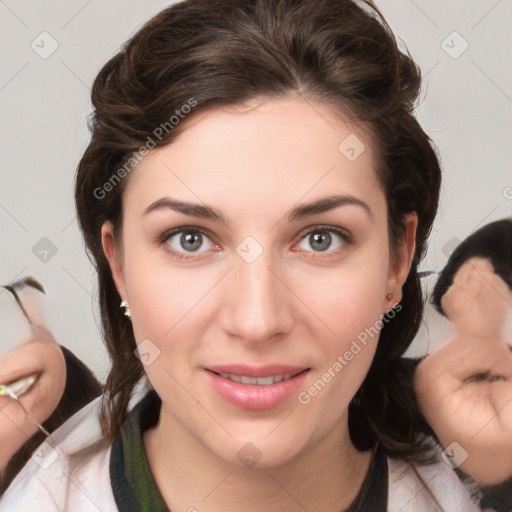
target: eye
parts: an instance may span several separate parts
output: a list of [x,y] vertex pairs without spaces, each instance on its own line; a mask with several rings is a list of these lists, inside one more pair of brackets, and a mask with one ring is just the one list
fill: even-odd
[[317,226],[306,233],[301,239],[299,246],[300,249],[309,251],[306,245],[313,248],[313,252],[323,253],[328,252],[329,254],[334,252],[344,245],[353,243],[349,233],[339,228],[328,226]]
[[193,253],[199,253],[206,252],[214,247],[218,247],[210,239],[206,230],[198,227],[192,227],[184,226],[164,233],[159,239],[160,244],[165,244],[168,251],[174,256],[180,259],[194,258]]

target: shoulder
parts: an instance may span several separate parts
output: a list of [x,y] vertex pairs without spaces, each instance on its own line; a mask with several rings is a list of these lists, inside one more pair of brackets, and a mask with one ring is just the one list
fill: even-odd
[[440,456],[440,449],[436,454],[436,460],[433,464],[421,465],[415,465],[396,459],[388,458],[389,479],[389,491],[388,512],[436,512],[440,510],[435,501],[441,506],[444,512],[479,512],[480,510],[471,499],[469,492],[459,479],[454,471]]
[[4,512],[34,511],[53,512],[68,510],[95,511],[99,509],[105,512],[117,511],[110,484],[109,464],[111,443],[102,436],[98,416],[101,397],[98,397],[72,416],[40,445],[0,499],[0,509]]

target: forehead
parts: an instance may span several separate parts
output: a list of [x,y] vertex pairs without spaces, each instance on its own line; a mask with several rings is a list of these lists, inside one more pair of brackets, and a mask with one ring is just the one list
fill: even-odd
[[288,202],[296,202],[307,195],[311,197],[338,192],[373,199],[382,192],[376,172],[370,134],[360,125],[351,124],[332,110],[328,105],[294,97],[277,99],[257,98],[240,105],[210,109],[193,113],[181,120],[180,133],[171,144],[157,149],[145,157],[132,173],[125,194],[130,203],[137,202],[142,209],[157,193],[173,195],[180,193],[183,198],[207,200],[221,207],[223,202],[236,204],[236,199],[248,207],[251,203],[265,201],[267,205]]

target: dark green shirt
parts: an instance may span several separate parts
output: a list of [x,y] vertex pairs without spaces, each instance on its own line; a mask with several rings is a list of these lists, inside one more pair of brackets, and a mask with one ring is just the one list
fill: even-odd
[[158,420],[161,402],[155,391],[151,390],[135,406],[129,413],[120,433],[114,440],[112,444],[110,459],[110,474],[112,490],[116,504],[120,512],[169,512],[156,484],[149,465],[143,441],[143,432],[156,424]]

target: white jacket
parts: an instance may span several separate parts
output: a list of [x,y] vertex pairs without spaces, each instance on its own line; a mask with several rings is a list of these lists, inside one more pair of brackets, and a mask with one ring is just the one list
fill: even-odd
[[[98,417],[100,396],[70,418],[43,443],[13,481],[0,500],[0,512],[111,512],[118,511],[111,488],[109,469],[111,444],[102,437]],[[439,510],[409,466],[403,462],[388,458],[389,478],[389,489],[388,512],[438,512]],[[446,512],[479,512],[478,508],[470,500],[469,495],[450,466],[441,460],[434,464],[416,468]],[[92,446],[91,453],[77,458],[77,451]]]

